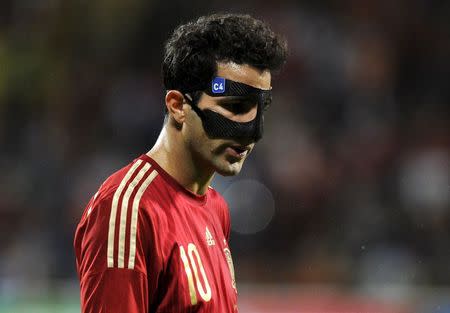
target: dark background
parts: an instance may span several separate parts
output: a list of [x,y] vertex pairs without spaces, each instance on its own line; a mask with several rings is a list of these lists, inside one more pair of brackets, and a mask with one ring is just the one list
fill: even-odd
[[[1,0],[0,5],[0,303],[11,303],[28,295],[54,293],[63,282],[77,287],[72,241],[75,228],[83,209],[102,181],[113,172],[151,148],[162,126],[164,93],[160,73],[163,44],[175,26],[200,15],[215,12],[246,12],[265,20],[288,39],[290,55],[284,70],[273,78],[274,102],[266,117],[266,135],[247,162],[240,176],[230,179],[217,177],[214,184],[218,190],[233,198],[229,187],[244,180],[255,186],[254,201],[262,189],[270,200],[263,203],[242,205],[242,211],[232,207],[234,231],[231,239],[238,286],[334,285],[341,290],[359,290],[373,286],[404,286],[406,291],[398,298],[409,300],[413,289],[425,286],[446,295],[450,284],[449,135],[450,7],[449,1],[330,1],[179,1],[101,0],[97,1],[53,0]],[[268,218],[255,229],[251,228],[260,209]],[[72,297],[78,298],[77,288],[69,289]]]

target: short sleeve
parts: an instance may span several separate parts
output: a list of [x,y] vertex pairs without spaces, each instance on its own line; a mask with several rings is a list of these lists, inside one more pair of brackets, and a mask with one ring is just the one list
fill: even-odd
[[133,206],[133,201],[125,201],[116,197],[112,194],[93,198],[84,212],[75,234],[74,245],[76,255],[77,269],[80,281],[81,313],[103,313],[116,312],[139,313],[148,312],[149,300],[156,294],[157,275],[150,275],[150,282],[148,273],[157,273],[159,269],[158,261],[154,239],[154,232],[150,221],[139,206]]

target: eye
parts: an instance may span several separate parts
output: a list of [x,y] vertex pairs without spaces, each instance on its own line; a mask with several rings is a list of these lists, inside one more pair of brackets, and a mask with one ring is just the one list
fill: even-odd
[[256,105],[254,102],[250,101],[231,101],[229,102],[224,102],[220,104],[222,107],[231,112],[235,114],[243,114],[248,112]]

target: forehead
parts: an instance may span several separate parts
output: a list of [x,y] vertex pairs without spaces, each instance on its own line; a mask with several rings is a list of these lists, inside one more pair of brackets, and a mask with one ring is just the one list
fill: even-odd
[[244,83],[251,86],[262,89],[271,89],[271,74],[269,70],[262,71],[254,67],[250,66],[246,64],[239,64],[232,62],[218,62],[217,72],[217,76],[223,77],[234,81]]

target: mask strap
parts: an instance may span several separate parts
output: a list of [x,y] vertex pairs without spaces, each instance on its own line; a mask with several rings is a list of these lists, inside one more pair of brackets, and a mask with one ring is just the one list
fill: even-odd
[[194,91],[196,92],[186,93],[185,92],[184,96],[187,101],[191,106],[191,107],[203,120],[204,114],[204,113],[197,105],[199,100],[201,96],[201,91]]
[[271,93],[271,89],[266,89],[268,90],[258,88],[248,85],[244,83],[238,82],[220,77],[215,77],[211,82],[211,86],[203,91],[208,95],[214,97],[239,96],[258,95],[262,93]]

